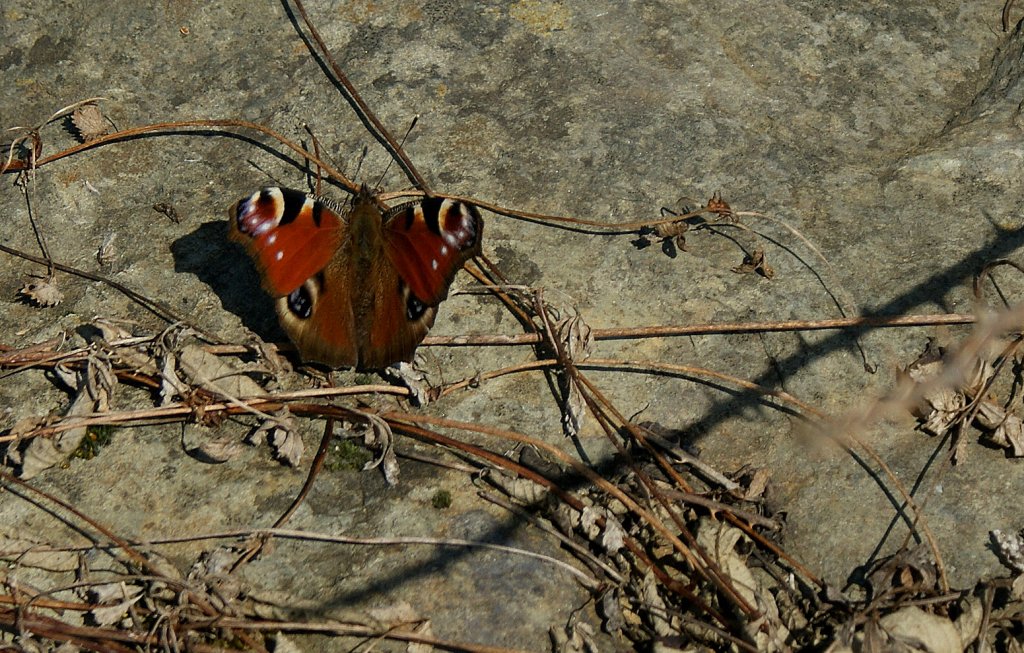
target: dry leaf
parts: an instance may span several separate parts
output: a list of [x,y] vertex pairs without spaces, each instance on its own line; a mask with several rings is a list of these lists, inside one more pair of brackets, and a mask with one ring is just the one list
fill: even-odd
[[303,653],[303,649],[299,648],[295,643],[282,632],[277,632],[272,635],[273,646],[272,650],[276,653]]
[[220,439],[210,440],[205,440],[198,446],[188,450],[188,454],[200,461],[213,464],[220,464],[229,461],[241,453],[245,448],[244,444],[233,437],[225,437]]
[[1013,457],[1019,457],[1024,456],[1024,424],[1018,416],[1006,413],[1001,407],[987,401],[981,401],[976,416],[977,424],[987,430],[982,437],[982,441],[1007,450],[1007,454]]
[[290,466],[295,467],[299,465],[304,451],[304,445],[300,435],[296,432],[292,415],[286,407],[277,412],[269,419],[264,420],[246,439],[250,443],[255,442],[260,436],[265,434],[269,443],[274,450],[275,457]]
[[201,346],[192,344],[184,346],[179,355],[179,364],[189,381],[229,398],[249,397],[264,394],[263,388],[245,373],[247,372],[233,365],[230,359],[209,353]]
[[764,250],[760,248],[756,248],[752,253],[745,256],[741,265],[733,268],[731,271],[742,274],[746,274],[754,272],[769,280],[773,278],[775,273],[773,268],[766,263]]
[[[608,554],[613,555],[624,547],[625,532],[618,520],[603,507],[597,506],[588,506],[583,509],[580,520],[580,527],[584,534],[592,541],[598,541]],[[600,526],[598,521],[604,517],[604,527]]]
[[105,267],[111,266],[116,257],[116,248],[114,244],[116,237],[116,233],[110,233],[97,250],[96,257],[98,263]]
[[164,353],[161,359],[161,370],[160,374],[161,380],[160,393],[160,406],[166,406],[173,402],[174,398],[177,396],[184,398],[190,394],[191,390],[180,378],[177,373],[176,360],[176,355],[170,351]]
[[497,469],[485,469],[480,476],[501,490],[510,497],[524,504],[535,504],[545,500],[549,493],[547,489],[527,478],[512,476]]
[[408,362],[401,362],[383,369],[381,374],[386,378],[410,390],[410,398],[415,406],[424,406],[429,402],[431,394],[431,387],[424,373]]
[[720,219],[732,219],[735,217],[730,205],[725,201],[723,199],[720,192],[715,192],[707,203],[706,208],[709,211],[715,213]]
[[[129,607],[138,601],[144,596],[140,587],[119,582],[96,585],[90,588],[89,593],[94,603],[101,604],[89,612],[96,624],[100,626],[107,626],[117,623],[126,613]],[[107,605],[113,601],[116,603]]]
[[275,452],[275,456],[290,466],[297,467],[301,461],[302,456],[304,452],[304,444],[299,434],[293,430],[277,425],[271,431],[269,437],[269,441]]
[[[85,370],[73,372],[58,364],[55,369],[60,379],[75,391],[75,396],[64,417],[71,418],[91,415],[109,410],[109,401],[117,382],[109,363],[98,356],[89,355]],[[60,432],[51,438],[36,437],[28,443],[21,455],[20,478],[27,480],[69,458],[78,448],[87,434],[88,427],[80,426]]]
[[394,451],[394,438],[392,430],[385,420],[374,414],[368,413],[364,414],[367,421],[366,428],[364,434],[364,443],[369,447],[380,451],[379,457],[365,464],[363,468],[364,471],[380,466],[387,483],[392,486],[398,483],[400,471],[396,455]]
[[87,103],[77,108],[71,115],[71,120],[74,126],[79,133],[80,138],[83,142],[87,143],[97,139],[106,134],[108,130],[108,125],[103,116],[97,104],[91,103]]
[[894,592],[909,593],[931,590],[937,587],[938,574],[934,563],[931,558],[931,551],[924,543],[913,548],[903,550],[896,554],[879,560],[867,573],[867,582],[874,597],[884,596]]
[[599,650],[594,638],[594,629],[585,622],[574,619],[568,626],[552,626],[549,632],[553,646],[553,650],[557,653],[595,653]]
[[641,597],[648,614],[655,633],[660,637],[667,637],[678,635],[679,631],[673,627],[670,621],[667,605],[658,592],[658,586],[652,569],[648,568],[641,582]]
[[[690,229],[690,225],[686,222],[682,220],[674,222],[658,224],[654,226],[654,230],[657,236],[666,241],[671,241],[668,243],[663,243],[663,249],[674,242],[675,247],[682,251],[687,251],[685,233]],[[666,251],[668,255],[674,258],[674,252]]]
[[955,627],[949,619],[927,612],[916,606],[909,606],[880,618],[880,625],[895,642],[890,643],[886,650],[892,650],[904,647],[908,650],[925,651],[929,653],[959,653],[963,650],[960,644],[960,637]]
[[[582,362],[591,356],[594,341],[591,329],[583,320],[578,310],[573,309],[573,314],[558,321],[554,327],[554,336],[559,340],[563,352],[569,362]],[[565,394],[562,421],[565,433],[572,437],[579,435],[586,417],[586,405],[579,385],[569,372],[564,372]]]
[[58,305],[63,299],[63,294],[56,286],[54,280],[41,280],[28,282],[19,290],[19,295],[25,297],[37,306],[44,307],[50,307]]
[[152,206],[154,210],[163,214],[175,224],[180,224],[181,219],[175,207],[170,203],[157,203]]
[[600,613],[604,621],[603,626],[604,632],[614,633],[622,629],[625,624],[621,603],[623,599],[619,589],[609,589],[602,597],[600,603]]
[[1005,533],[999,529],[995,529],[989,533],[995,545],[996,552],[998,557],[1003,564],[1010,569],[1018,573],[1024,573],[1024,538],[1021,533],[1013,534]]

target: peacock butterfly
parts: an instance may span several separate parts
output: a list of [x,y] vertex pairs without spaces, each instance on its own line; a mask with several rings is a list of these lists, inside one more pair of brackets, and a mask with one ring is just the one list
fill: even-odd
[[264,289],[276,299],[276,309],[282,326],[304,360],[363,369],[374,369],[410,359],[434,321],[437,305],[445,299],[454,276],[466,261],[481,252],[483,221],[477,208],[467,203],[431,197],[389,208],[364,186],[347,206],[291,189],[268,187],[233,205],[229,212],[230,238],[243,244],[259,269]]

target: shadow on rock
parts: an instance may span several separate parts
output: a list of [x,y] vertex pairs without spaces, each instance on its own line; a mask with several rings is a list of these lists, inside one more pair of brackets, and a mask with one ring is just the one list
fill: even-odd
[[170,247],[175,261],[175,271],[193,274],[210,287],[219,298],[224,309],[240,317],[244,326],[266,341],[277,342],[287,339],[277,324],[273,302],[260,286],[259,276],[243,248],[229,241],[227,237],[228,228],[225,220],[204,223],[191,232],[175,240]]

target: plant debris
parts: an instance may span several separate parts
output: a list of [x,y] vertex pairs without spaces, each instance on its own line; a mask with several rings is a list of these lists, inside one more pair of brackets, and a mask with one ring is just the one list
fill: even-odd
[[91,142],[107,134],[110,129],[97,103],[85,103],[74,110],[71,115],[71,121],[78,133],[80,140],[85,143]]

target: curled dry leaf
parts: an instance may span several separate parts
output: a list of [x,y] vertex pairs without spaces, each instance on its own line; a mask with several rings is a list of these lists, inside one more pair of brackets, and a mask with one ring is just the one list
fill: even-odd
[[[574,309],[571,315],[558,321],[554,327],[554,336],[558,338],[563,352],[569,362],[575,363],[584,361],[591,356],[594,341],[591,328],[582,318],[578,310]],[[565,394],[562,421],[565,433],[573,438],[580,433],[586,417],[586,405],[579,384],[567,370],[564,374]]]
[[737,550],[737,545],[748,537],[739,529],[707,518],[702,518],[697,536],[697,543],[719,567],[731,585],[746,603],[758,609],[762,617],[746,624],[745,628],[758,645],[758,650],[767,651],[789,650],[785,643],[789,636],[789,631],[780,619],[777,603],[770,589],[757,581],[745,559]]
[[1024,533],[1005,533],[999,529],[995,529],[989,533],[995,545],[996,553],[1002,563],[1008,568],[1018,573],[1024,573]]
[[19,295],[23,296],[36,305],[40,307],[50,307],[58,305],[63,299],[63,294],[57,287],[54,281],[52,280],[40,280],[27,282],[19,291]]
[[913,548],[903,550],[894,555],[882,559],[867,573],[867,581],[874,597],[885,596],[897,591],[901,594],[930,591],[937,587],[938,573],[935,564],[931,558],[931,552],[927,545],[923,543]]
[[271,419],[265,419],[246,439],[250,442],[255,442],[261,435],[266,435],[268,442],[274,450],[275,457],[290,466],[295,467],[299,465],[304,451],[304,445],[300,436],[296,431],[293,417],[286,407],[272,415]]
[[707,203],[706,208],[707,210],[716,214],[721,219],[732,219],[735,217],[730,205],[724,200],[719,192],[715,192]]
[[[921,429],[935,435],[943,436],[955,425],[963,423],[971,413],[966,409],[978,399],[995,373],[993,365],[980,357],[971,361],[965,369],[950,369],[951,353],[929,341],[923,353],[901,373],[922,388],[910,412],[919,420]],[[984,431],[983,439],[991,444],[1005,448],[1012,456],[1024,455],[1024,436],[1020,419],[991,402],[978,400],[975,424]],[[962,461],[966,448],[966,439],[961,438],[956,445],[953,461]]]
[[752,272],[756,273],[769,280],[773,278],[775,273],[774,269],[766,262],[764,250],[758,247],[751,253],[745,256],[741,265],[732,268],[732,271],[741,274],[748,274]]
[[99,605],[89,613],[98,626],[111,626],[120,621],[125,615],[129,607],[144,597],[141,587],[120,582],[102,584],[91,587],[89,593],[93,601]]
[[264,394],[262,387],[246,374],[247,372],[232,364],[230,359],[212,354],[199,345],[189,344],[182,348],[179,358],[180,367],[191,383],[200,385],[206,389],[231,398],[248,397]]
[[641,598],[654,631],[660,637],[668,637],[679,635],[681,631],[670,621],[670,614],[666,603],[660,595],[655,577],[652,569],[648,569],[641,582],[640,589]]
[[160,396],[160,406],[165,406],[173,402],[176,396],[183,398],[187,397],[191,391],[188,385],[181,380],[177,373],[177,357],[173,352],[167,351],[160,356],[160,364],[161,368],[160,375],[161,381],[159,394]]
[[[117,382],[109,361],[92,353],[87,360],[85,369],[74,372],[58,365],[56,369],[59,378],[73,390],[75,397],[64,415],[65,419],[92,415],[98,412],[105,412],[109,410],[110,399]],[[19,476],[27,480],[69,458],[78,448],[87,434],[89,427],[79,426],[61,432],[51,438],[33,438],[27,445],[21,455]]]
[[224,438],[204,440],[201,444],[188,450],[189,455],[202,462],[214,464],[219,464],[224,463],[234,458],[244,450],[244,444],[233,437],[224,437]]
[[593,627],[587,623],[577,620],[573,620],[570,624],[563,626],[552,626],[549,632],[553,646],[553,650],[557,653],[596,653],[599,649],[595,640]]
[[[680,251],[687,251],[685,234],[690,228],[690,224],[680,219],[679,221],[655,225],[654,230],[657,236],[665,241],[671,241]],[[675,257],[673,252],[667,252],[671,256]]]
[[606,632],[613,633],[622,629],[625,623],[621,605],[622,599],[620,589],[608,589],[601,598],[600,605],[600,613],[604,621],[603,627]]
[[983,442],[1006,449],[1008,455],[1015,457],[1024,456],[1024,424],[1017,415],[1004,411],[1001,407],[988,401],[981,401],[976,416],[977,423],[986,430],[982,437]]
[[[582,510],[580,525],[581,529],[589,539],[598,541],[608,554],[613,555],[623,548],[626,534],[620,522],[609,512],[604,507],[594,506],[588,506]],[[604,517],[604,527],[599,526],[599,520]]]
[[152,208],[156,211],[163,214],[175,224],[180,224],[181,219],[175,207],[172,204],[160,202],[153,205]]
[[108,125],[98,105],[94,103],[87,103],[77,108],[71,115],[71,120],[82,142],[88,143],[99,138],[108,132]]
[[272,635],[273,646],[272,650],[276,653],[303,653],[303,649],[299,647],[289,638],[283,632],[279,632]]
[[386,368],[382,371],[384,377],[400,385],[409,389],[412,402],[417,406],[424,406],[430,401],[431,393],[431,387],[425,373],[418,369],[412,364],[403,361]]
[[547,498],[549,494],[547,489],[529,479],[510,475],[498,469],[485,469],[480,476],[498,488],[511,498],[526,505],[537,504]]
[[363,414],[367,420],[366,427],[364,431],[364,442],[368,447],[376,449],[380,452],[377,458],[368,462],[364,465],[363,470],[368,470],[379,466],[388,484],[392,486],[398,484],[400,471],[396,455],[394,451],[394,436],[390,427],[384,419],[371,413]]

